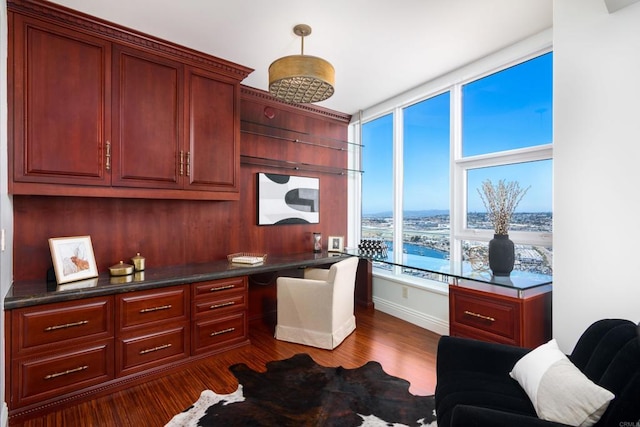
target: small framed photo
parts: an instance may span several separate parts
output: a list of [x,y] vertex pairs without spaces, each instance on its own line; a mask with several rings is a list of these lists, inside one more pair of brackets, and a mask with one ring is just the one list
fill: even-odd
[[328,252],[343,252],[344,248],[344,240],[343,236],[329,236],[328,241]]
[[78,236],[72,237],[49,238],[49,243],[56,279],[57,285],[70,282],[97,277],[98,273],[95,259],[90,236]]

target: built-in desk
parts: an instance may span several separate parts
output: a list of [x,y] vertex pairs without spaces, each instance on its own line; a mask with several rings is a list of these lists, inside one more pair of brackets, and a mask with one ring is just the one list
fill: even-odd
[[39,280],[14,282],[6,295],[4,302],[5,310],[57,302],[68,301],[98,296],[112,295],[121,293],[159,288],[197,282],[266,273],[332,264],[349,256],[345,254],[323,253],[309,253],[275,255],[269,254],[265,262],[258,265],[244,265],[232,264],[225,260],[218,260],[205,263],[166,267],[148,268],[142,272],[126,276],[110,277],[108,273],[100,274],[97,278],[60,285]]
[[378,253],[372,254],[350,249],[346,253],[369,260],[370,264],[379,263],[383,266],[389,266],[425,273],[435,279],[449,283],[449,313],[450,335],[484,340],[533,348],[548,341],[551,337],[552,276],[539,274],[531,274],[514,271],[510,276],[493,276],[489,270],[475,270],[469,265],[450,265],[437,269],[432,269],[409,266],[397,262],[388,255]]
[[[10,417],[45,410],[116,391],[213,354],[249,344],[248,327],[252,293],[250,289],[253,279],[264,275],[272,280],[283,272],[302,274],[302,268],[326,266],[344,259],[349,255],[302,253],[287,255],[270,255],[261,265],[236,265],[223,260],[199,264],[147,269],[128,276],[110,277],[107,273],[93,279],[59,285],[42,281],[15,282],[4,299],[7,357],[5,370]],[[275,295],[275,286],[258,286],[259,289],[267,289]]]

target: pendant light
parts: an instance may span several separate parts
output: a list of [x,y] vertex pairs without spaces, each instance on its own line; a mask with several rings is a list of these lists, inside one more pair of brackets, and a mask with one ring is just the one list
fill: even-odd
[[283,57],[273,62],[269,68],[269,91],[275,97],[287,103],[313,103],[325,100],[332,96],[334,92],[335,71],[332,65],[324,59],[313,56],[304,55],[304,37],[311,34],[311,27],[304,24],[294,26],[293,33],[301,37],[301,54]]

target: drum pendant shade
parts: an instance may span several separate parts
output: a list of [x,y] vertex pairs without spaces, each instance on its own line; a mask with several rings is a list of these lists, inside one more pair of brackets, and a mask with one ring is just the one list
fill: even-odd
[[335,72],[333,66],[325,60],[319,57],[304,55],[304,37],[311,33],[311,28],[303,23],[294,27],[294,33],[302,38],[302,45],[301,54],[283,57],[273,62],[269,68],[269,91],[275,97],[287,103],[316,103],[327,99],[334,94]]

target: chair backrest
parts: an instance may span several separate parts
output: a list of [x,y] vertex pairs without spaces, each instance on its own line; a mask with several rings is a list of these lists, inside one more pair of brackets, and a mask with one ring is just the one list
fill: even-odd
[[355,257],[351,257],[333,264],[330,269],[327,282],[333,283],[333,311],[334,317],[339,324],[343,321],[345,317],[353,315],[354,305],[354,300],[355,280],[359,258]]
[[596,426],[618,426],[625,422],[634,423],[640,420],[640,326],[630,321],[621,319],[603,319],[592,324],[582,335],[578,341],[570,357],[573,363],[591,380],[610,391],[616,396],[601,419]]
[[327,278],[327,282],[333,283],[337,280],[341,281],[352,282],[355,284],[355,276],[359,259],[356,257],[350,257],[346,259],[333,264],[331,266],[329,270],[329,274]]

